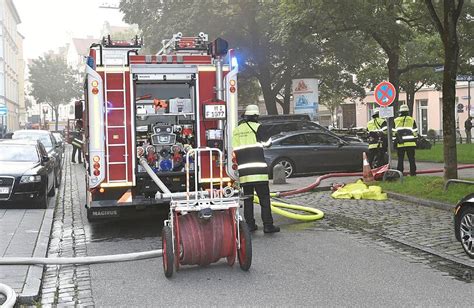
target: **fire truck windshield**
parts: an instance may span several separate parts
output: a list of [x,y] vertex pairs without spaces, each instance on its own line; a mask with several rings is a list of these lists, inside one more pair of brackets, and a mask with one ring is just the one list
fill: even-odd
[[136,85],[135,92],[137,104],[144,103],[151,101],[155,99],[164,100],[168,100],[174,98],[190,98],[190,85],[186,83],[182,83],[178,84],[174,83],[137,83]]
[[179,83],[137,82],[135,85],[135,101],[137,116],[137,125],[146,125],[158,122],[170,123],[170,119],[168,115],[184,114],[189,115],[193,113],[193,86],[189,83]]

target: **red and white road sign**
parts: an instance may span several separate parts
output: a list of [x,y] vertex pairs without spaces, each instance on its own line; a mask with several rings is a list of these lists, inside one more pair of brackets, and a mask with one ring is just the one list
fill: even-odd
[[393,103],[394,99],[395,99],[396,93],[395,87],[391,83],[387,81],[383,81],[377,85],[374,92],[374,96],[376,101],[379,105],[384,107],[388,106]]

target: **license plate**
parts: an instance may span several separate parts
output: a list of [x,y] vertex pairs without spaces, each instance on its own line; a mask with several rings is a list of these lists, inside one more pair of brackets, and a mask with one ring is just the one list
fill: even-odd
[[10,190],[10,187],[0,187],[0,194],[9,194]]

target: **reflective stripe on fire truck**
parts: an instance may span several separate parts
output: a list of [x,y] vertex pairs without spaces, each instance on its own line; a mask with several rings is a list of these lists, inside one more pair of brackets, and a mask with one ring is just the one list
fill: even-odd
[[[227,157],[226,172],[233,180],[237,180],[238,178],[236,171],[232,169],[232,156],[233,150],[232,143],[230,142],[232,134],[234,129],[238,124],[238,101],[237,97],[238,93],[238,85],[237,81],[238,67],[237,65],[233,67],[232,66],[230,72],[226,74],[224,78],[225,90],[225,97],[227,113],[226,133],[227,137]],[[231,59],[234,55],[234,51],[230,49],[228,55],[229,60],[228,63],[231,63]],[[231,92],[230,87],[231,79],[234,84],[235,91]],[[224,70],[225,68],[228,66],[224,66]]]
[[[103,81],[99,74],[89,66],[86,64],[86,69],[88,88],[88,102],[87,102],[89,111],[88,118],[89,140],[89,165],[93,166],[95,162],[94,159],[98,158],[99,168],[99,175],[94,175],[94,169],[90,167],[89,182],[89,187],[92,188],[97,187],[105,178],[105,170],[104,166],[105,162],[104,126],[104,115],[103,86]],[[96,87],[92,85],[93,81]],[[94,93],[93,92],[93,88],[95,88]]]
[[104,188],[119,187],[126,187],[133,186],[133,183],[131,182],[125,182],[121,183],[101,183],[101,185],[100,186]]

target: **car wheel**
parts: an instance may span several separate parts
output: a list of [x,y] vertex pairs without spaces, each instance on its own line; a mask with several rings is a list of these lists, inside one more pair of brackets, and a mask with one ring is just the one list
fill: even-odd
[[459,219],[459,237],[463,248],[469,257],[474,259],[474,206],[465,206],[461,211]]
[[280,158],[274,163],[272,167],[272,171],[273,171],[273,167],[279,164],[281,164],[283,167],[285,172],[286,178],[288,178],[295,174],[295,166],[293,162],[290,159],[286,158]]
[[48,205],[48,183],[46,183],[45,190],[42,197],[41,197],[37,203],[37,208],[42,209],[46,209]]
[[54,179],[54,182],[51,188],[52,189],[48,191],[47,196],[50,197],[54,196],[55,195],[56,179]]
[[59,188],[61,184],[62,174],[62,170],[60,170],[58,175],[55,179],[55,187],[58,188]]

